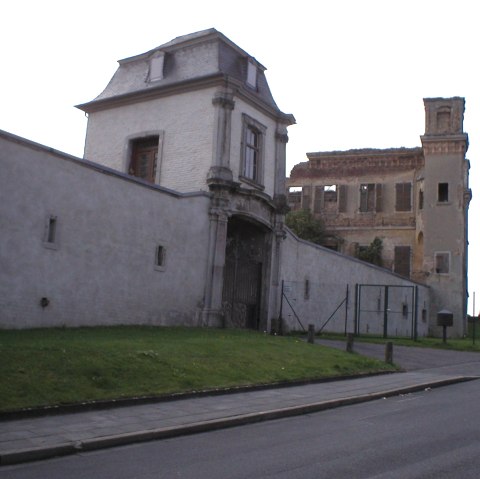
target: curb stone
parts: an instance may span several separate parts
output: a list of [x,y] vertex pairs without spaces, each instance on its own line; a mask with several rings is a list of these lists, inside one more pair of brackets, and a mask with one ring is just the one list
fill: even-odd
[[436,388],[479,378],[464,375],[451,378],[425,382],[409,386],[391,389],[379,392],[300,405],[239,415],[235,416],[204,421],[178,426],[152,429],[95,438],[77,442],[65,443],[52,446],[9,451],[0,454],[0,466],[16,464],[78,453],[84,451],[90,451],[148,441],[164,439],[216,430],[259,422],[306,414],[398,395],[416,392],[430,388]]

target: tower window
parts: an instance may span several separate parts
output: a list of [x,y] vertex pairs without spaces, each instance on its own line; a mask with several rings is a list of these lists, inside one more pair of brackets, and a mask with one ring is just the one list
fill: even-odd
[[451,112],[450,108],[446,107],[440,109],[437,113],[437,128],[439,133],[447,133],[450,129],[451,116]]
[[435,255],[435,272],[438,274],[448,274],[450,269],[450,253],[448,252],[436,252]]
[[449,192],[448,183],[439,183],[438,186],[438,202],[448,202],[449,200]]

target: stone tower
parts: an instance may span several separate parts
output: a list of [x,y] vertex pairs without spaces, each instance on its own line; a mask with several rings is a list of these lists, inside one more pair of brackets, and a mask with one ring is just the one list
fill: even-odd
[[418,206],[416,239],[419,248],[423,248],[423,269],[425,276],[425,283],[431,287],[430,325],[436,324],[436,316],[438,311],[446,309],[453,313],[454,321],[452,335],[463,336],[466,332],[467,296],[467,251],[468,209],[471,193],[468,183],[469,162],[465,157],[468,146],[468,136],[463,130],[463,119],[465,104],[464,98],[432,98],[424,99],[426,118],[425,134],[421,138],[424,152],[425,164],[423,174],[419,174],[417,181]]

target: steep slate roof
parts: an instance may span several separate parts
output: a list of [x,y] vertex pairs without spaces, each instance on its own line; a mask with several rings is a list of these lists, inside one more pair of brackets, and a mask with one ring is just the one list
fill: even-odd
[[[206,30],[178,37],[147,52],[118,61],[119,67],[103,92],[92,101],[76,106],[85,111],[108,105],[109,101],[144,94],[148,92],[155,93],[176,85],[187,84],[220,77],[240,87],[261,102],[278,113],[282,113],[276,104],[270,91],[264,72],[266,68],[255,59],[215,29],[211,28]],[[150,58],[164,53],[164,76],[161,80],[149,81]],[[255,63],[257,70],[257,88],[250,88],[246,83],[248,61]]]

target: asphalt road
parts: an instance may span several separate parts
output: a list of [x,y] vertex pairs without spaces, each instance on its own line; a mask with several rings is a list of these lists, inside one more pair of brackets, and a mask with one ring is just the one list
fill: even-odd
[[0,479],[97,479],[101,478],[130,479],[208,479],[314,479],[365,479],[411,479],[478,478],[480,469],[480,379],[443,388],[350,406],[308,415],[173,439],[123,447],[16,466],[5,466],[0,469]]

